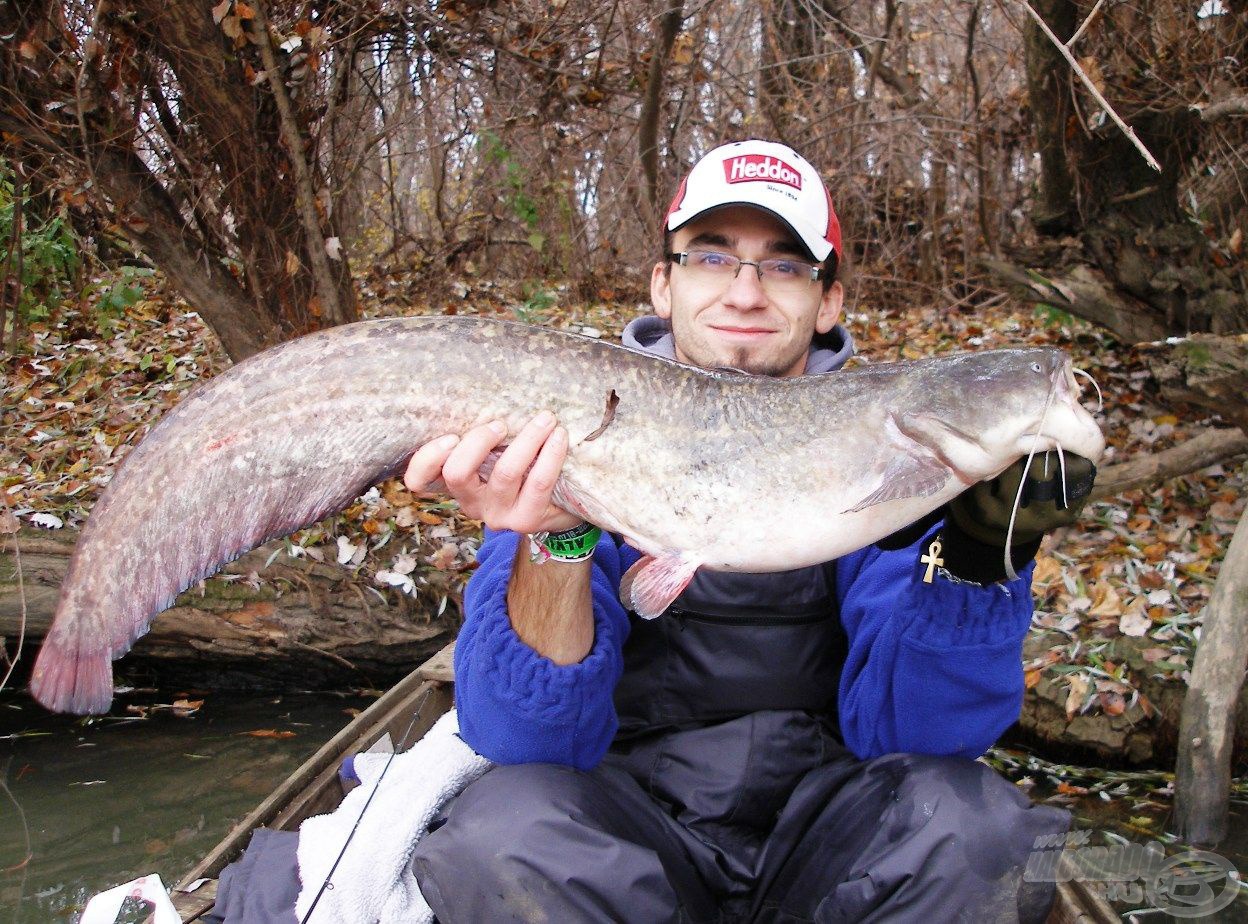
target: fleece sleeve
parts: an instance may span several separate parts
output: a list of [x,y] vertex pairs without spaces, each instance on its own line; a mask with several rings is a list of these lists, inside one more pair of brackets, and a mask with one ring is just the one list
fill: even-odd
[[628,617],[617,596],[622,572],[632,560],[605,534],[595,552],[592,574],[592,591],[595,631],[592,651],[579,663],[561,666],[540,655],[520,639],[511,626],[506,599],[518,542],[522,539],[517,533],[488,531],[478,555],[479,567],[469,581],[465,592],[464,623],[457,640],[455,655],[455,694],[461,737],[478,753],[501,764],[535,762],[558,763],[586,771],[601,761],[618,727],[612,696],[623,669],[622,648],[628,633]]
[[1023,697],[1022,646],[1033,613],[1030,589],[1031,563],[1012,581],[983,586],[952,580],[938,572],[930,585],[922,580],[927,567],[919,560],[936,530],[931,530],[917,543],[889,552],[872,546],[837,561],[837,593],[850,648],[839,687],[840,725],[846,745],[863,760],[895,751],[977,758],[1018,718]]

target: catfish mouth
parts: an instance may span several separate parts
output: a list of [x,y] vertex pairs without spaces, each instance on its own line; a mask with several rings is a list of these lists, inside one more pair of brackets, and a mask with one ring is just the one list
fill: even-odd
[[1074,453],[1087,458],[1094,463],[1099,463],[1105,448],[1105,439],[1099,428],[1089,413],[1077,404],[1078,410],[1068,422],[1070,426],[1059,435],[1039,430],[1021,433],[1014,448],[1021,454],[1025,455],[1053,450]]

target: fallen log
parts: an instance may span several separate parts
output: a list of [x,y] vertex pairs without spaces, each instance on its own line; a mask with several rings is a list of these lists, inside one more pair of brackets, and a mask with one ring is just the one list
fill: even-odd
[[[213,577],[181,593],[174,606],[160,615],[121,665],[129,673],[151,672],[174,683],[218,687],[365,685],[382,686],[405,673],[450,641],[459,625],[458,605],[448,605],[438,617],[442,594],[458,601],[451,574],[438,574],[429,591],[415,600],[394,588],[376,586],[341,567],[287,556],[280,541],[254,549]],[[76,534],[72,529],[53,532],[28,529],[18,533],[25,603],[25,663],[32,663],[35,646],[49,628]],[[12,653],[21,630],[22,610],[12,536],[8,535],[0,552],[0,632]]]
[[1144,454],[1118,464],[1103,467],[1098,472],[1092,495],[1092,500],[1102,500],[1128,490],[1153,484],[1235,458],[1248,452],[1248,437],[1239,428],[1219,429],[1210,428],[1175,446],[1154,454]]
[[1229,335],[1195,334],[1184,337],[1138,345],[1166,401],[1191,403],[1219,414],[1227,422],[1248,431],[1248,334]]
[[[1144,657],[1144,651],[1157,644],[1153,640],[1119,635],[1105,641],[1104,658],[1127,666],[1141,697],[1128,697],[1128,705],[1120,715],[1112,716],[1098,711],[1067,716],[1066,708],[1069,691],[1069,677],[1043,671],[1038,682],[1027,691],[1021,713],[1012,737],[1035,747],[1047,756],[1067,758],[1074,762],[1112,766],[1172,768],[1179,752],[1180,719],[1189,687],[1177,679],[1162,679]],[[1226,734],[1237,754],[1248,753],[1248,690],[1239,692],[1233,725]],[[1049,648],[1070,642],[1064,634],[1054,630],[1029,635],[1024,646],[1024,660],[1042,660]]]

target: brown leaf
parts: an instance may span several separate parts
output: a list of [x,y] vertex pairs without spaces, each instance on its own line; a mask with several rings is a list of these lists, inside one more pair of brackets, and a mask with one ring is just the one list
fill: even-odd
[[1125,700],[1121,693],[1115,692],[1107,692],[1099,694],[1100,703],[1104,712],[1111,716],[1117,716],[1122,714],[1125,710]]
[[1033,689],[1038,683],[1041,678],[1042,673],[1042,669],[1034,669],[1025,672],[1025,689]]
[[255,11],[242,0],[236,0],[235,7],[235,12],[240,20],[250,20],[255,18]]
[[20,528],[20,524],[17,518],[7,506],[0,510],[0,534],[16,534]]
[[681,33],[673,43],[671,53],[671,60],[674,64],[681,65],[687,65],[692,63],[693,59],[693,37],[688,33]]
[[1121,616],[1118,624],[1119,630],[1123,635],[1134,637],[1143,637],[1152,626],[1151,620],[1145,615],[1138,612],[1129,612]]
[[258,738],[275,739],[287,739],[296,737],[296,733],[292,731],[271,729],[258,729],[240,733],[242,735]]
[[1116,617],[1121,615],[1124,609],[1121,598],[1112,586],[1104,582],[1099,582],[1091,588],[1090,594],[1093,604],[1089,611],[1089,615],[1097,617]]
[[227,16],[221,22],[221,28],[226,36],[237,41],[241,39],[243,35],[241,24],[238,18],[234,16]]
[[233,624],[245,627],[255,626],[256,622],[273,616],[276,607],[273,603],[264,601],[257,601],[246,604],[239,609],[222,614],[225,619]]
[[1079,59],[1079,64],[1091,82],[1096,88],[1098,92],[1104,94],[1105,90],[1105,80],[1098,59],[1093,56],[1087,56]]
[[1037,558],[1032,580],[1034,585],[1044,587],[1060,579],[1062,570],[1060,563],[1053,556],[1042,555]]
[[429,559],[431,564],[438,570],[450,570],[455,564],[458,557],[459,547],[454,543],[446,542]]
[[1057,793],[1072,795],[1086,795],[1088,792],[1088,788],[1064,782],[1059,782],[1057,789]]
[[1066,721],[1070,722],[1081,709],[1088,690],[1088,680],[1083,674],[1071,674],[1070,679],[1070,686],[1065,705]]
[[228,13],[232,0],[223,0],[212,8],[212,14],[214,23],[220,25]]

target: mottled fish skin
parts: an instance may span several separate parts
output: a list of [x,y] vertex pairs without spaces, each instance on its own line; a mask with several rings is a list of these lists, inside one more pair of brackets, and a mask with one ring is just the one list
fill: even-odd
[[[192,391],[127,457],[85,524],[65,577],[57,612],[32,674],[31,691],[49,709],[85,714],[107,711],[112,698],[112,661],[124,654],[180,592],[263,541],[289,534],[347,506],[371,485],[403,470],[414,449],[431,438],[501,417],[514,435],[537,411],[549,408],[569,431],[571,447],[556,494],[565,506],[653,555],[680,550],[710,568],[747,571],[781,570],[837,557],[890,534],[1028,452],[1028,440],[1042,450],[1056,443],[1095,460],[1104,447],[1100,432],[1078,402],[1067,357],[1055,350],[1008,350],[858,368],[825,375],[780,380],[700,369],[578,335],[486,319],[433,317],[367,321],[315,333],[259,354]],[[857,512],[847,512],[898,472],[896,459],[910,451],[947,466],[948,482],[921,497],[899,497]],[[1055,395],[1042,437],[1033,437],[1050,396]],[[597,436],[613,391],[618,401],[605,429]]]

